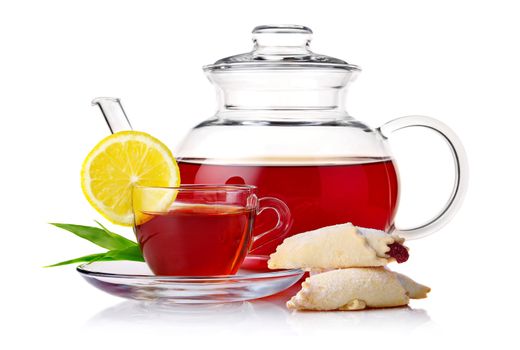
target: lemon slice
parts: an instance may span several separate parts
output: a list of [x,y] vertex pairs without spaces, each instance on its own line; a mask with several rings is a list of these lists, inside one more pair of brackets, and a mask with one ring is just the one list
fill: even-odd
[[[148,134],[136,131],[122,131],[109,136],[98,143],[88,155],[83,164],[81,172],[81,181],[82,189],[87,199],[96,210],[113,223],[130,227],[135,222],[132,207],[132,189],[134,185],[149,186],[178,186],[180,182],[179,168],[170,150],[160,141]],[[158,191],[148,194],[146,200],[138,201],[145,203],[150,211],[164,211],[175,198],[175,191]],[[136,218],[137,223],[142,220]]]

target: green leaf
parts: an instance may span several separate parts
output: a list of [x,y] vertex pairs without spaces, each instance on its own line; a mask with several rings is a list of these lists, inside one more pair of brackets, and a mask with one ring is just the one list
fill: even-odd
[[101,247],[108,249],[109,251],[102,253],[92,254],[73,259],[68,260],[44,267],[51,267],[83,262],[104,261],[122,260],[145,261],[137,243],[130,240],[122,236],[110,231],[100,223],[96,221],[100,228],[96,227],[70,224],[54,223],[50,224],[68,231]]
[[138,246],[129,247],[124,249],[116,250],[111,250],[107,252],[88,255],[73,259],[68,260],[54,264],[43,267],[53,267],[76,263],[84,262],[105,261],[123,260],[140,261],[144,262],[144,259],[140,250]]
[[[117,240],[119,240],[128,247],[138,246],[137,245],[137,243],[122,236],[107,229],[106,227],[96,220],[95,221],[110,237],[111,237]],[[120,247],[122,248],[118,248],[118,249],[122,249],[125,247]]]
[[112,250],[107,252],[104,256],[104,258],[109,258],[112,260],[124,260],[139,261],[143,262],[145,261],[139,246],[135,245],[137,246],[129,247],[124,249],[118,250]]
[[96,227],[79,225],[58,223],[50,223],[53,225],[68,231],[101,247],[111,250],[118,250],[133,247],[137,247],[137,243],[110,231],[98,223],[102,227],[100,228]]

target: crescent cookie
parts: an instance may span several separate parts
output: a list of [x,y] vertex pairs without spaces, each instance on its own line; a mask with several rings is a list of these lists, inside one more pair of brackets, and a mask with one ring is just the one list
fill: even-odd
[[374,266],[383,266],[394,259],[389,255],[390,249],[389,245],[397,245],[407,254],[406,248],[400,245],[404,242],[404,238],[377,230],[371,229],[359,228],[349,223],[324,227],[319,229],[298,234],[285,239],[270,256],[268,263],[269,269],[296,268],[308,269],[313,268],[323,269]]
[[302,284],[302,288],[287,304],[287,308],[295,310],[359,310],[367,308],[374,308],[393,307],[407,305],[410,299],[416,299],[425,298],[430,289],[415,282],[406,276],[391,271],[383,267],[372,267],[370,268],[353,268],[334,270],[314,275],[306,279]]

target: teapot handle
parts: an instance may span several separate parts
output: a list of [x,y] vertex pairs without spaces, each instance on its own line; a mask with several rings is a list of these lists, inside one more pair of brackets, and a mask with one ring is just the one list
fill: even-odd
[[455,165],[455,179],[453,188],[450,196],[447,202],[439,213],[427,222],[417,227],[406,229],[400,229],[392,226],[390,232],[396,233],[408,239],[415,239],[424,237],[437,231],[451,220],[459,208],[463,200],[467,188],[468,180],[468,165],[466,153],[459,139],[453,131],[445,124],[433,118],[422,116],[404,116],[390,121],[376,129],[385,140],[396,131],[405,128],[418,126],[428,128],[435,131],[441,135],[450,147]]

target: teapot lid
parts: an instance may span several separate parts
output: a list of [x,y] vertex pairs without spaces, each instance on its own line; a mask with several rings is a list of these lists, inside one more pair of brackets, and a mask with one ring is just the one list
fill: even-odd
[[202,68],[206,71],[222,71],[252,69],[306,69],[310,68],[315,69],[340,69],[352,71],[357,71],[361,69],[358,66],[350,64],[340,59],[324,55],[314,53],[310,51],[309,46],[313,33],[310,28],[300,25],[262,25],[254,28],[252,32],[253,36],[254,47],[253,51],[224,58],[217,61],[213,64],[207,65]]

